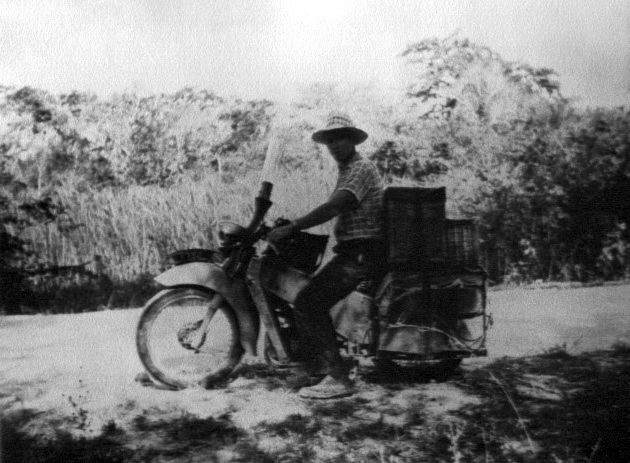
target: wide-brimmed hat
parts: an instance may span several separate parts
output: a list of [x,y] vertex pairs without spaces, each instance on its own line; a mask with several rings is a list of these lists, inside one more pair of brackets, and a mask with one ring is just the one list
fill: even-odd
[[362,130],[355,127],[351,119],[347,114],[339,112],[331,112],[328,117],[326,128],[315,132],[312,136],[312,140],[318,143],[327,143],[332,139],[343,136],[347,136],[356,145],[357,145],[363,142],[368,138],[368,134]]

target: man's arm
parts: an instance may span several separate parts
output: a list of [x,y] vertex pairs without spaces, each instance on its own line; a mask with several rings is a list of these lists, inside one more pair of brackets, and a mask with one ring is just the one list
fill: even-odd
[[314,226],[322,224],[343,213],[358,208],[358,201],[354,194],[346,190],[335,190],[327,202],[319,206],[304,216],[293,221],[292,224],[296,230],[308,229]]
[[346,190],[335,190],[327,202],[317,207],[304,216],[293,221],[288,225],[275,228],[268,233],[267,239],[272,242],[280,241],[289,236],[296,231],[310,228],[324,223],[344,212],[352,210],[358,207],[358,201],[354,194]]

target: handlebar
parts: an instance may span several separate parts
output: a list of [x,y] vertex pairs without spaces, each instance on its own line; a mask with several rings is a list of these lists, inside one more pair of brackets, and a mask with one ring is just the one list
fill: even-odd
[[[261,223],[258,228],[250,237],[252,243],[262,239],[266,239],[267,234],[275,228],[289,224],[291,222],[288,220],[283,218],[279,218],[274,221],[273,225],[270,226],[264,223]],[[268,242],[271,246],[275,248],[271,242]]]
[[250,223],[246,229],[248,234],[252,234],[258,228],[267,212],[273,203],[270,200],[271,193],[273,188],[273,184],[269,182],[263,181],[257,197],[255,199],[255,205],[254,214]]
[[233,276],[237,274],[244,268],[251,257],[246,249],[268,233],[268,228],[262,223],[265,216],[272,204],[270,200],[273,184],[269,182],[263,181],[258,194],[255,199],[255,204],[254,213],[250,223],[244,231],[245,238],[241,243],[244,247],[239,251],[230,255],[223,265],[224,269],[228,275]]

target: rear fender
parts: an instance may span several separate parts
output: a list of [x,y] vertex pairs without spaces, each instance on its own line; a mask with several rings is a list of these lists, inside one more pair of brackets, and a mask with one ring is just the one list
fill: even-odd
[[234,310],[238,321],[242,346],[248,354],[255,356],[259,327],[259,318],[256,314],[255,306],[251,300],[247,286],[243,280],[229,278],[219,265],[207,262],[193,262],[176,266],[158,275],[155,279],[160,285],[170,288],[181,286],[199,286],[220,293],[227,301]]

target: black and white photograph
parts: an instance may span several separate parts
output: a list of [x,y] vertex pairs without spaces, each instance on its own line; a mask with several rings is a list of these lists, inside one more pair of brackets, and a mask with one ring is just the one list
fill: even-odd
[[302,463],[628,463],[630,457],[630,0],[0,0],[0,463]]

